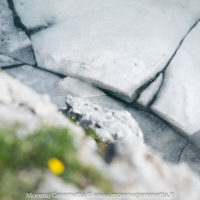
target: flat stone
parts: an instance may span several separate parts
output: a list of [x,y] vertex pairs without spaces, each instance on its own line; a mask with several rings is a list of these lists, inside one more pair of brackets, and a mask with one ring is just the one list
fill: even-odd
[[59,87],[60,87],[65,90],[66,94],[68,94],[79,97],[86,99],[96,97],[103,96],[106,94],[99,89],[93,86],[92,85],[82,81],[81,80],[70,77],[67,77],[59,81]]
[[200,23],[198,23],[189,34],[184,41],[181,47],[174,58],[171,63],[168,67],[165,76],[164,83],[158,96],[155,102],[152,107],[153,111],[185,133],[190,135],[200,130],[200,109],[199,105],[200,99],[200,86],[199,82],[200,78],[200,40]]
[[23,64],[21,62],[13,59],[7,56],[0,54],[0,68],[5,67],[7,67],[16,65]]
[[35,64],[34,54],[33,53],[31,43],[29,39],[23,31],[15,27],[13,20],[13,16],[11,11],[8,6],[7,0],[1,0],[0,3],[0,28],[1,26],[0,35],[0,54],[6,55],[19,61],[30,64]]
[[84,0],[77,0],[75,4],[73,0],[57,2],[53,1],[36,1],[14,0],[16,9],[23,22],[27,27],[46,26],[40,32],[33,34],[31,38],[38,64],[43,67],[68,75],[74,76],[84,80],[90,81],[94,84],[102,88],[109,90],[121,98],[127,101],[131,101],[135,98],[136,90],[149,80],[166,65],[178,46],[182,39],[192,26],[200,17],[200,4],[199,0],[194,0],[188,1],[184,0],[171,0],[167,1],[163,0],[129,0],[125,1],[121,0]]

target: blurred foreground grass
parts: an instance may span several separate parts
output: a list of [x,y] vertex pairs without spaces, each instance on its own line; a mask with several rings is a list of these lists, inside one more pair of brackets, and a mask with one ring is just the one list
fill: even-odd
[[18,138],[15,134],[15,128],[8,128],[0,129],[0,200],[20,200],[25,199],[26,193],[37,191],[39,185],[43,179],[44,172],[48,170],[62,178],[66,182],[75,184],[78,188],[83,189],[88,185],[92,185],[104,192],[112,192],[112,187],[108,179],[99,171],[93,167],[82,164],[77,157],[77,147],[74,146],[72,133],[70,133],[68,129],[64,128],[44,127],[23,139]]

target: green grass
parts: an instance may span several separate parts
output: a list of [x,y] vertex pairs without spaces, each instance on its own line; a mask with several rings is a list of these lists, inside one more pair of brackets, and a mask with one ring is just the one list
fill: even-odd
[[19,200],[25,199],[25,193],[35,191],[42,179],[42,176],[46,170],[48,170],[47,164],[49,159],[55,157],[62,161],[65,166],[65,170],[60,176],[63,180],[74,184],[83,190],[89,184],[95,186],[104,192],[112,192],[112,187],[108,179],[101,174],[98,170],[93,167],[83,165],[78,159],[77,154],[77,150],[74,145],[72,133],[66,128],[44,127],[24,139],[19,139],[15,134],[15,128],[0,129],[0,199]]
[[103,142],[102,141],[101,137],[97,136],[97,135],[94,129],[89,128],[85,128],[85,131],[86,135],[91,137],[96,141],[98,148],[98,153],[102,156],[104,156],[105,155],[107,146],[110,142],[111,141]]

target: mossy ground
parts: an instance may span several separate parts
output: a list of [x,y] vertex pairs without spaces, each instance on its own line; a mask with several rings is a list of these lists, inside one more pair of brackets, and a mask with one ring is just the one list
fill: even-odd
[[98,148],[98,153],[102,156],[104,156],[106,152],[107,146],[109,143],[110,145],[110,141],[104,142],[102,142],[102,139],[98,136],[97,135],[94,130],[95,129],[89,128],[85,128],[85,131],[86,135],[91,137],[96,141]]
[[95,186],[104,192],[111,192],[112,188],[108,179],[101,174],[98,170],[93,167],[83,165],[79,160],[77,156],[77,150],[73,142],[73,137],[69,130],[65,128],[43,127],[26,138],[20,139],[16,136],[14,128],[6,128],[0,130],[0,195],[0,199],[19,200],[25,199],[25,193],[36,191],[39,184],[42,180],[42,177],[45,171],[48,170],[48,160],[55,157],[64,163],[65,168],[63,172],[59,177],[66,181],[74,184],[82,189],[89,185]]

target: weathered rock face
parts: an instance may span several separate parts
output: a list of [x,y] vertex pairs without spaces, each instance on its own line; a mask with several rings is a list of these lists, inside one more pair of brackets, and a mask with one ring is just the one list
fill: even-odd
[[[198,90],[198,71],[195,66],[198,66],[198,50],[193,43],[198,42],[199,28],[198,21],[200,18],[200,4],[198,0],[187,1],[178,0],[174,1],[154,0],[143,1],[129,0],[125,2],[121,0],[111,0],[103,2],[98,0],[93,1],[87,0],[83,2],[80,0],[74,4],[72,0],[67,1],[61,0],[59,4],[52,0],[45,2],[37,0],[33,1],[18,0],[14,0],[14,5],[17,13],[30,34],[38,64],[42,67],[67,75],[81,79],[91,83],[101,88],[106,89],[124,100],[129,101],[137,100],[137,103],[148,109],[151,107],[151,110],[169,123],[178,130],[189,135],[199,130],[198,113],[198,99],[196,96],[196,90]],[[86,96],[90,93],[95,94],[86,84],[83,88],[76,87],[77,91],[69,91],[69,86],[66,87],[70,93],[81,93],[79,90],[83,89]],[[61,82],[60,87],[65,89],[65,85],[78,84],[77,80],[73,80],[69,77]],[[53,97],[54,102],[61,102],[63,98],[63,94],[58,94],[58,98]],[[188,77],[185,85],[181,83],[182,79]],[[180,103],[177,107],[174,102],[175,98]],[[191,79],[195,69],[196,79]],[[143,89],[153,80],[154,80],[145,90]],[[97,96],[101,95],[100,93],[96,93]],[[192,48],[191,52],[187,52]]]
[[6,55],[19,61],[24,62],[30,64],[35,64],[35,61],[32,49],[31,43],[29,39],[22,30],[16,28],[13,21],[13,14],[9,7],[7,0],[1,0],[0,5],[0,28],[1,26],[0,35],[0,54]]
[[200,44],[200,24],[198,24],[191,32],[184,41],[181,47],[167,69],[165,73],[165,78],[164,83],[155,103],[153,104],[152,109],[165,119],[169,121],[173,124],[187,133],[192,134],[200,130],[200,110],[199,106],[200,96],[199,94],[200,86],[198,83],[200,79],[200,68],[199,70],[200,62],[200,46],[197,44]]
[[102,96],[106,96],[104,95],[106,94],[99,89],[93,86],[92,85],[75,78],[68,77],[63,79],[62,79],[59,84],[59,87],[64,89],[66,92],[66,94],[69,94],[73,96],[77,96],[82,98],[85,99],[89,99]]
[[127,111],[121,111],[108,109],[101,106],[97,104],[94,104],[86,100],[84,102],[84,100],[80,98],[76,98],[71,96],[67,96],[66,99],[67,109],[66,111],[69,116],[75,114],[77,119],[76,120],[80,122],[83,126],[86,125],[86,126],[94,129],[96,133],[101,139],[101,140],[105,142],[108,141],[112,142],[116,140],[126,139],[127,138],[132,139],[133,137],[137,137],[141,139],[142,140],[143,139],[143,135],[137,123]]
[[157,73],[164,68],[170,58],[174,53],[180,42],[187,32],[200,17],[200,4],[198,0],[187,1],[177,0],[163,1],[157,0],[139,0],[130,0],[126,1],[120,0],[107,0],[103,1],[95,0],[76,1],[75,5],[73,0],[65,1],[63,0],[58,4],[53,1],[44,2],[42,1],[33,1],[15,0],[14,2],[18,13],[26,27],[33,28],[41,27],[43,30],[31,36],[38,64],[52,70],[84,79],[113,92],[122,98],[129,101],[135,97],[136,90]]

